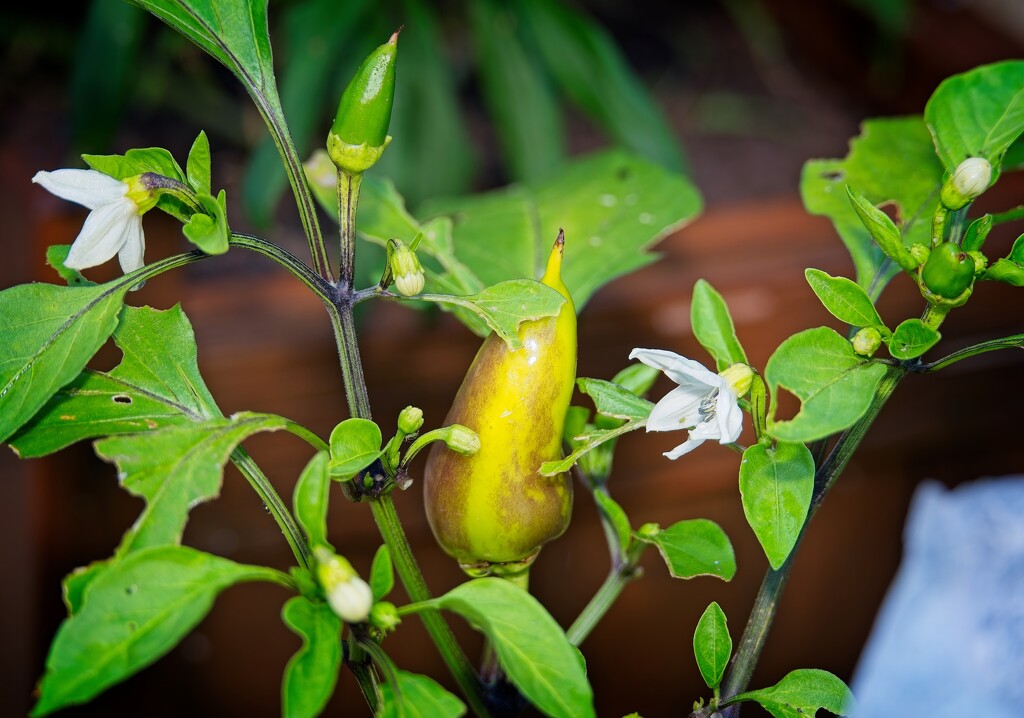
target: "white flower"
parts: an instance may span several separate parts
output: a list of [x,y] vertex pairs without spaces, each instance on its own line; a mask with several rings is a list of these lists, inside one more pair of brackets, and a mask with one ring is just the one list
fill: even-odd
[[324,546],[318,546],[313,549],[316,562],[316,574],[323,589],[328,603],[334,612],[347,623],[360,623],[366,621],[373,606],[374,599],[371,587],[359,576],[348,561]]
[[742,412],[739,407],[737,394],[727,379],[707,369],[699,363],[668,351],[636,348],[630,354],[630,359],[639,359],[642,363],[660,370],[678,385],[657,403],[649,416],[646,431],[668,431],[687,429],[689,433],[686,441],[665,454],[670,459],[675,459],[694,449],[707,440],[717,440],[722,444],[734,443],[739,437],[742,429]]
[[953,174],[953,183],[960,194],[969,199],[973,199],[985,192],[991,182],[992,170],[991,164],[984,158],[972,157],[962,161]]
[[140,208],[128,194],[129,184],[94,170],[61,169],[51,172],[40,171],[31,179],[50,192],[64,199],[83,205],[91,210],[65,261],[67,267],[79,270],[103,264],[117,254],[122,269],[126,274],[142,267],[145,245]]

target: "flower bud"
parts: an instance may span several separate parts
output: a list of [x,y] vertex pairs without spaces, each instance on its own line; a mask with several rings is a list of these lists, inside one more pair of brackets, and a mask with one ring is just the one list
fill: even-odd
[[919,267],[926,262],[931,251],[930,247],[928,245],[918,242],[914,242],[908,249],[909,253],[917,263]]
[[443,437],[448,448],[463,456],[473,455],[479,451],[481,445],[479,437],[476,432],[469,428],[459,424],[454,424],[446,428],[447,436]]
[[978,157],[972,157],[961,162],[952,175],[943,185],[940,197],[943,206],[952,211],[959,210],[986,190],[991,182],[992,172],[991,164],[986,159]]
[[349,562],[344,558],[335,554],[329,549],[323,546],[319,546],[314,549],[317,578],[333,611],[347,623],[360,623],[366,621],[373,606],[373,595],[370,586],[360,578]]
[[750,389],[753,379],[753,371],[750,366],[743,363],[735,363],[718,374],[729,384],[738,398],[746,395]]
[[414,434],[423,426],[423,413],[421,409],[413,406],[408,406],[400,413],[397,424],[399,431],[406,435]]
[[396,607],[393,603],[386,601],[381,601],[374,604],[369,616],[369,620],[370,624],[384,632],[388,632],[393,630],[402,622]]
[[396,289],[404,296],[413,296],[422,292],[425,282],[424,272],[415,252],[399,240],[393,239],[389,241],[389,246],[392,250],[389,255],[389,262]]
[[859,330],[852,339],[852,346],[856,354],[866,357],[870,357],[877,351],[880,346],[882,341],[880,332],[875,327],[866,327]]

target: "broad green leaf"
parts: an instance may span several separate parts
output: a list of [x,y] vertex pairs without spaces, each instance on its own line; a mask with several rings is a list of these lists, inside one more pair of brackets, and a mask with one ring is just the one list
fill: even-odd
[[774,449],[761,444],[755,444],[744,452],[739,475],[739,484],[745,517],[758,539],[773,569],[778,569],[786,559],[795,544],[805,521],[813,492],[815,467],[811,453],[803,444],[779,442]]
[[943,167],[935,152],[927,127],[919,116],[870,120],[863,123],[861,134],[850,142],[850,150],[846,158],[811,160],[804,165],[800,189],[805,206],[810,213],[829,217],[850,253],[855,267],[857,283],[867,290],[870,296],[878,296],[886,283],[898,270],[875,243],[859,217],[847,194],[846,187],[850,186],[875,206],[893,205],[896,212],[898,226],[905,248],[916,242],[928,244],[930,240],[931,222],[943,176]]
[[179,543],[190,510],[197,504],[214,498],[219,494],[224,466],[239,443],[255,433],[283,429],[287,421],[280,416],[242,412],[229,418],[220,418],[138,434],[110,437],[96,442],[95,450],[100,457],[117,465],[122,486],[132,494],[145,499],[147,507],[125,535],[118,550],[118,557],[145,547]]
[[736,565],[734,552],[728,537],[716,523],[705,519],[694,519],[681,521],[651,536],[635,534],[636,539],[655,545],[661,554],[671,575],[676,578],[687,579],[704,575],[713,576],[728,581],[735,575]]
[[611,525],[615,532],[621,552],[625,552],[630,545],[632,531],[629,519],[622,507],[604,490],[595,490],[593,493],[594,499],[607,522]]
[[421,209],[420,216],[452,215],[454,222],[454,248],[456,257],[486,285],[509,279],[540,276],[560,227],[566,238],[562,275],[579,312],[597,289],[614,279],[649,264],[657,258],[645,251],[666,235],[682,227],[701,211],[701,196],[687,179],[619,150],[595,154],[569,164],[549,180],[464,198],[430,201]]
[[565,134],[560,109],[535,54],[527,50],[517,32],[521,27],[513,6],[486,0],[469,4],[473,40],[477,52],[483,98],[492,117],[505,162],[514,180],[525,181],[540,179],[548,175],[563,161],[565,154]]
[[459,718],[466,714],[466,708],[460,699],[450,693],[428,676],[397,670],[393,674],[397,683],[398,693],[387,683],[381,684],[381,700],[377,718]]
[[626,420],[639,420],[646,419],[654,407],[653,403],[636,395],[630,391],[614,383],[598,379],[588,378],[578,378],[577,383],[580,390],[592,398],[599,413],[606,416]]
[[694,655],[699,669],[706,684],[712,689],[717,689],[720,684],[726,667],[731,656],[733,644],[728,629],[726,616],[717,602],[712,602],[708,606],[697,623],[693,638]]
[[924,115],[933,135],[937,151],[948,171],[952,172],[964,160],[970,157],[985,157],[997,171],[1004,153],[1024,131],[1024,61],[1012,60],[979,67],[948,78],[941,83],[927,103]]
[[746,355],[736,335],[733,323],[727,306],[721,295],[706,280],[700,279],[694,287],[691,309],[691,325],[696,339],[715,359],[719,372],[736,363],[748,363]]
[[544,462],[541,466],[539,472],[542,476],[555,476],[569,470],[581,457],[596,448],[622,435],[646,426],[646,418],[637,420],[631,420],[613,429],[596,429],[588,433],[574,437],[576,446],[571,454],[562,460]]
[[417,296],[418,300],[456,305],[477,313],[495,333],[514,351],[522,347],[522,342],[518,335],[519,327],[523,322],[556,316],[566,300],[557,290],[534,280],[523,279],[505,281],[486,288],[474,295],[464,296],[426,294]]
[[[769,387],[772,400],[772,414],[768,422],[768,434],[781,441],[807,442],[823,438],[849,427],[863,415],[873,398],[874,391],[886,370],[885,364],[864,359],[854,352],[850,342],[831,329],[820,327],[795,334],[782,343],[767,362],[764,375]],[[791,420],[777,421],[774,417],[779,388],[786,388],[802,401],[799,412]]]
[[83,439],[154,430],[222,417],[199,372],[195,338],[191,325],[179,305],[164,311],[147,308],[124,307],[112,339],[124,355],[119,365],[107,373],[86,370],[53,396],[39,412],[11,440],[12,446],[25,458],[51,453]]
[[328,471],[329,453],[321,450],[307,463],[296,484],[293,495],[295,518],[305,533],[311,546],[328,544],[326,520],[330,485],[330,477]]
[[741,693],[725,701],[724,705],[745,701],[756,701],[776,718],[811,718],[822,708],[837,715],[853,715],[857,712],[854,696],[842,680],[827,671],[816,669],[798,669],[789,673],[773,687]]
[[131,149],[123,155],[82,155],[83,160],[93,169],[120,180],[149,172],[165,176],[182,182],[186,182],[186,175],[168,150],[156,147]]
[[423,605],[447,609],[459,614],[487,636],[508,678],[535,707],[552,718],[586,718],[595,715],[592,692],[578,655],[560,627],[541,604],[527,592],[504,579],[484,578],[469,581]]
[[337,681],[342,658],[341,621],[326,603],[314,603],[302,596],[294,596],[283,606],[282,619],[291,630],[302,638],[303,645],[289,660],[284,672],[282,687],[282,715],[286,718],[313,718],[320,715],[334,691]]
[[377,551],[372,562],[369,581],[375,601],[379,601],[387,596],[393,588],[395,583],[393,565],[389,550],[386,544],[382,544]]
[[205,132],[201,131],[194,141],[187,158],[186,167],[186,174],[189,185],[199,194],[211,194],[211,156],[209,142]]
[[207,614],[216,596],[224,589],[239,582],[263,580],[277,581],[279,573],[268,568],[243,565],[183,546],[161,546],[133,553],[96,577],[87,588],[81,610],[64,621],[52,643],[40,689],[41,696],[33,711],[34,716],[45,715],[63,707],[86,702],[111,686],[127,678],[168,652]]
[[913,270],[918,263],[903,244],[900,231],[894,222],[882,211],[849,185],[846,188],[852,205],[862,223],[879,249],[890,259],[903,269],[909,271]]
[[844,277],[833,277],[820,270],[809,268],[805,270],[805,277],[811,288],[827,310],[834,316],[843,322],[855,327],[874,327],[879,329],[884,336],[888,331],[869,297],[860,285]]
[[629,66],[609,34],[594,21],[564,4],[553,0],[534,0],[519,4],[527,29],[533,36],[533,49],[543,60],[547,69],[561,90],[575,105],[601,125],[614,140],[652,161],[676,172],[683,170],[682,153],[675,135],[657,105]]
[[0,292],[0,345],[5,348],[0,361],[0,441],[4,441],[35,414],[52,395],[75,377],[115,329],[125,293],[137,281],[130,275],[102,285],[67,287],[38,283],[15,286]]
[[920,319],[912,318],[904,321],[896,327],[888,344],[890,354],[895,358],[903,360],[913,359],[920,356],[937,343],[941,338],[940,332],[924,324]]
[[374,462],[382,453],[382,437],[379,427],[372,421],[360,418],[349,418],[338,424],[330,434],[330,456],[329,473],[334,480],[347,481]]

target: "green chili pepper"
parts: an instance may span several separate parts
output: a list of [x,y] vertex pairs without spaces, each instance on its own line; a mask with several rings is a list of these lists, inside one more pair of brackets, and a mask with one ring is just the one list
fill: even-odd
[[956,243],[946,242],[939,245],[932,250],[922,270],[921,279],[926,287],[936,295],[949,299],[957,298],[969,287],[974,278],[975,268],[975,259],[963,251]]

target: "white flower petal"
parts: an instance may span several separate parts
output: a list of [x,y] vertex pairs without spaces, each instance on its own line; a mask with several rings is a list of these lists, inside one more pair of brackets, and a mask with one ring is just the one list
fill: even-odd
[[725,444],[736,442],[742,432],[743,414],[738,404],[738,399],[730,387],[726,386],[720,389],[716,405],[716,420],[720,443]]
[[142,219],[140,215],[134,213],[126,220],[125,233],[125,240],[118,253],[119,262],[123,272],[127,274],[144,266],[145,239],[142,226]]
[[646,431],[671,431],[692,427],[700,422],[699,408],[706,396],[706,392],[680,386],[672,390],[659,401],[652,410],[647,420]]
[[721,385],[721,379],[698,362],[689,359],[669,351],[661,350],[634,348],[628,358],[638,360],[647,365],[660,370],[676,383],[681,385],[685,385],[717,387]]
[[689,438],[684,443],[679,445],[669,452],[664,452],[663,455],[672,460],[674,460],[685,454],[686,454],[700,446],[704,441],[704,439],[694,439],[692,431]]
[[58,197],[85,206],[93,211],[102,205],[118,201],[125,198],[128,187],[125,183],[95,170],[67,169],[61,169],[51,172],[40,171],[31,180]]
[[138,217],[130,200],[123,200],[119,202],[106,204],[92,211],[87,218],[65,261],[67,267],[79,270],[99,265],[107,261],[119,252],[128,237],[128,224],[133,217]]

